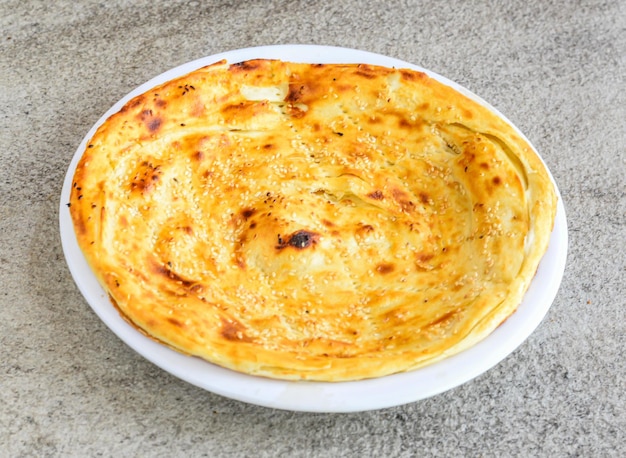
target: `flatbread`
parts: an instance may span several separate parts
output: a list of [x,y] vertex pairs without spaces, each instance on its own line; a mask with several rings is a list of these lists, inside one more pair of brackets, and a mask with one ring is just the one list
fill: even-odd
[[486,337],[517,309],[547,248],[556,210],[556,194],[545,166],[519,132],[492,111],[421,72],[368,65],[305,64],[259,59],[231,65],[219,62],[163,84],[131,100],[97,129],[76,168],[70,200],[70,209],[78,242],[94,273],[123,317],[145,334],[177,350],[244,373],[282,379],[336,381],[364,379],[412,370],[459,352]]

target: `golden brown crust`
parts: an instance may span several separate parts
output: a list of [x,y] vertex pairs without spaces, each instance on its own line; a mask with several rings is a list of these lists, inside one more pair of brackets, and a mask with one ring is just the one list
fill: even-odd
[[335,381],[368,378],[414,369],[462,350],[487,336],[517,308],[547,247],[556,209],[556,195],[545,167],[529,145],[507,123],[487,109],[422,73],[367,65],[296,64],[269,60],[255,60],[233,65],[220,62],[164,84],[132,99],[96,131],[77,167],[71,197],[71,211],[78,242],[100,282],[124,316],[145,333],[181,351],[238,371],[277,378]]

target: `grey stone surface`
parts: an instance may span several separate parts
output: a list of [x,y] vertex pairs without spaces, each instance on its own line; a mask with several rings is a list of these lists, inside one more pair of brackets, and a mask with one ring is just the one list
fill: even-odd
[[[304,456],[626,456],[626,105],[626,3],[606,0],[568,2],[520,1],[373,2],[325,0],[285,2],[112,1],[52,2],[0,0],[0,456]],[[74,284],[64,261],[58,230],[59,195],[66,170],[81,139],[104,112],[130,90],[163,71],[199,57],[248,46],[286,43],[330,44],[373,51],[416,63],[455,80],[489,101],[514,122],[538,148],[559,185],[567,211],[570,238],[569,255],[562,287],[544,322],[519,349],[492,370],[465,385],[424,401],[384,410],[352,414],[314,414],[279,411],[233,401],[196,388],[155,367],[121,342],[93,313]]]

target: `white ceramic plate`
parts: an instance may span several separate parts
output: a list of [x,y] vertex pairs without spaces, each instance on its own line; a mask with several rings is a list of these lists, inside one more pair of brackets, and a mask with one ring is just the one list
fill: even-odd
[[392,67],[412,68],[423,72],[485,105],[498,114],[497,110],[466,89],[432,72],[406,62],[377,54],[345,48],[305,45],[281,45],[243,49],[219,54],[193,61],[161,74],[134,90],[108,110],[84,138],[73,158],[65,179],[60,204],[60,232],[67,263],[78,287],[94,311],[115,334],[138,353],[166,371],[188,382],[217,394],[245,402],[275,408],[298,411],[333,412],[346,412],[378,409],[409,403],[438,394],[468,381],[490,369],[516,349],[535,329],[544,317],[556,296],[564,271],[567,249],[567,227],[564,209],[560,197],[555,225],[548,250],[522,303],[514,314],[485,339],[466,351],[429,366],[414,371],[369,380],[339,383],[282,381],[242,374],[176,352],[146,337],[124,321],[110,302],[91,271],[77,244],[67,204],[75,168],[89,140],[102,123],[132,98],[157,85],[222,59],[234,63],[254,58],[271,58],[300,62],[331,63],[369,63]]

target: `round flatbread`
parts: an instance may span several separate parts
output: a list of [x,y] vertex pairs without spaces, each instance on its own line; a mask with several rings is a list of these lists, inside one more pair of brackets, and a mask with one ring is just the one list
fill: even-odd
[[276,378],[327,381],[357,380],[411,370],[456,353],[482,340],[517,309],[547,248],[556,210],[555,192],[547,170],[530,145],[512,126],[487,108],[421,72],[368,65],[306,64],[259,59],[230,65],[221,61],[154,88],[131,100],[97,129],[76,168],[70,200],[70,209],[78,242],[99,281],[123,316],[145,334],[180,351],[237,371]]

